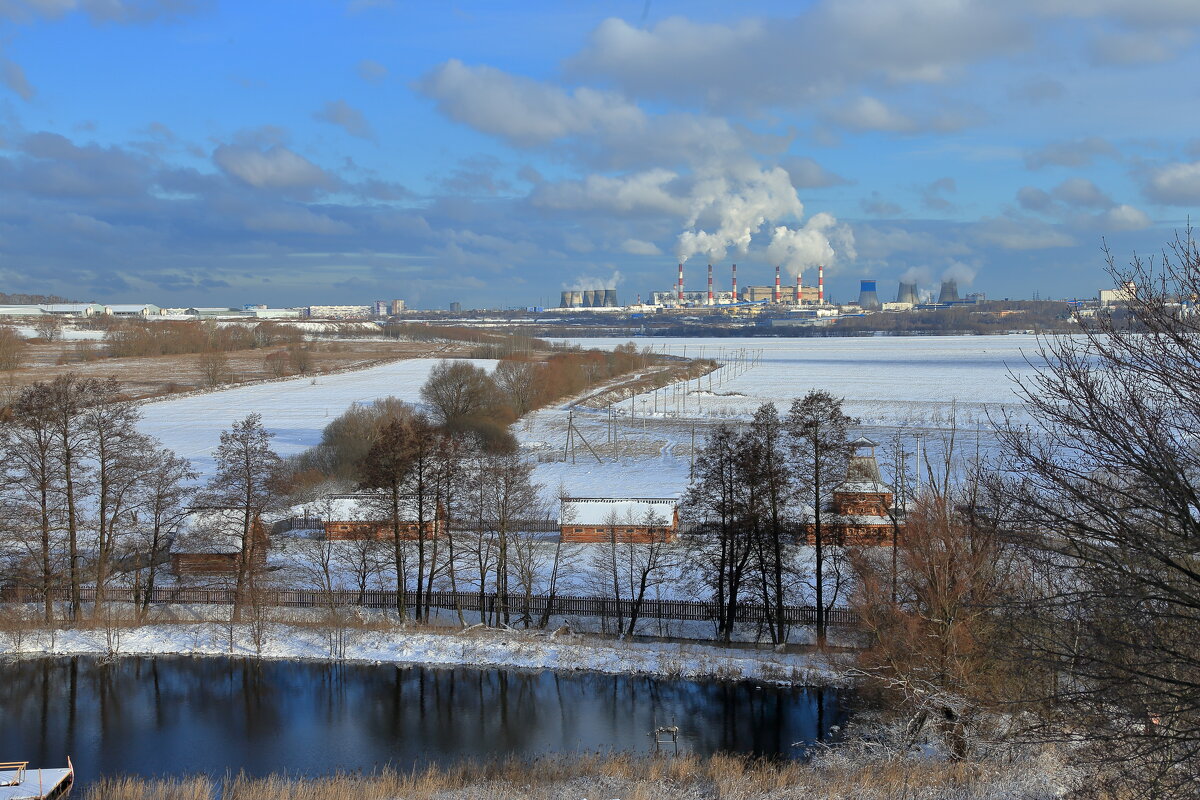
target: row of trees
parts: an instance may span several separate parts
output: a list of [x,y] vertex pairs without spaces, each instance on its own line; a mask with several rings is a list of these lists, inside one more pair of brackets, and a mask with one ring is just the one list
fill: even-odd
[[188,463],[137,430],[137,407],[123,395],[116,380],[81,379],[69,374],[51,381],[30,384],[5,408],[0,423],[0,558],[5,559],[6,577],[44,590],[46,620],[54,615],[49,593],[64,584],[69,592],[69,614],[76,618],[81,612],[81,586],[94,584],[100,603],[115,572],[142,566],[148,587],[152,589],[168,538],[188,501],[187,483],[194,478]]
[[[748,597],[768,608],[771,640],[778,645],[789,641],[783,608],[798,592],[798,583],[809,581],[817,608],[817,640],[824,646],[826,613],[837,601],[838,579],[831,597],[827,571],[829,555],[821,514],[834,488],[845,478],[851,452],[847,431],[855,421],[843,412],[842,401],[824,392],[814,391],[793,403],[786,417],[780,417],[774,404],[762,404],[749,424],[739,429],[724,423],[712,433],[696,456],[693,480],[681,507],[704,582],[719,607],[718,634],[727,642],[733,634],[739,602]],[[807,539],[811,527],[813,547],[812,575],[802,571],[795,551],[799,542]]]

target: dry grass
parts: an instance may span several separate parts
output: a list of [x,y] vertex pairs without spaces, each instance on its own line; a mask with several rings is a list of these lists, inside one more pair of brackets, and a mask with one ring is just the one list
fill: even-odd
[[[60,374],[72,372],[82,377],[106,378],[112,376],[121,381],[126,392],[138,399],[204,388],[205,381],[200,354],[95,359],[90,361],[73,361],[74,340],[51,343],[31,344],[26,349],[24,366],[18,370],[3,373],[3,387],[11,390],[39,380],[49,380]],[[428,357],[466,357],[471,345],[440,342],[406,342],[360,341],[349,339],[310,344],[311,360],[308,376],[352,369],[360,369],[401,359]],[[227,352],[229,373],[234,383],[240,383],[276,379],[265,360],[277,347]]]
[[530,761],[513,759],[400,772],[388,769],[369,775],[341,774],[308,779],[279,776],[262,778],[230,777],[217,784],[205,777],[173,780],[106,779],[88,788],[87,800],[201,800],[219,795],[224,800],[549,800],[588,798],[620,798],[624,800],[773,800],[821,798],[855,800],[890,800],[1049,797],[1033,790],[1033,784],[1015,777],[1023,767],[1011,767],[1009,776],[992,765],[901,760],[889,760],[855,765],[840,762],[812,765],[790,762],[771,762],[721,754],[706,758],[683,756],[675,758],[615,754],[544,758]]

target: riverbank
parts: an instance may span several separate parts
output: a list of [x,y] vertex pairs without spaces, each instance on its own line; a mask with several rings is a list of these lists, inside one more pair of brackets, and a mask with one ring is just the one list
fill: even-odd
[[815,686],[846,686],[849,657],[842,654],[801,654],[728,648],[694,643],[631,642],[558,631],[414,628],[385,624],[336,626],[321,624],[191,622],[56,629],[33,628],[0,630],[0,655],[88,655],[111,657],[126,655],[177,655],[228,656],[449,666],[479,666],[564,671],[584,670],[604,673],[692,679],[749,680],[778,685]]
[[617,798],[628,800],[803,800],[814,797],[843,800],[1045,800],[1061,797],[1070,782],[1048,755],[1012,762],[939,762],[921,758],[854,761],[828,751],[809,764],[772,762],[721,754],[705,758],[689,756],[658,758],[621,754],[547,758],[533,761],[511,760],[430,768],[409,773],[386,770],[371,775],[338,775],[308,779],[286,776],[260,778],[234,777],[217,782],[206,777],[174,779],[109,778],[96,783],[83,797],[87,800],[203,800],[218,796],[231,800],[356,800],[363,798],[418,800],[560,800],[584,798]]

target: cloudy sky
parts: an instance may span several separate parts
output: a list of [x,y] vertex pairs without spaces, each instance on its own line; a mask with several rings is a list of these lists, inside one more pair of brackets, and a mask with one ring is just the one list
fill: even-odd
[[554,304],[561,289],[617,282],[624,299],[670,287],[678,258],[686,257],[689,288],[702,289],[704,264],[717,263],[719,284],[737,261],[742,284],[770,282],[775,263],[813,283],[820,262],[834,295],[854,296],[859,278],[877,278],[885,295],[903,275],[929,286],[947,274],[992,297],[1091,296],[1104,284],[1102,242],[1120,258],[1157,251],[1200,205],[1200,1],[1187,0],[816,0],[812,2],[414,2],[379,0],[0,0],[0,290],[56,293],[83,300],[200,304],[359,302],[399,297],[421,307]]

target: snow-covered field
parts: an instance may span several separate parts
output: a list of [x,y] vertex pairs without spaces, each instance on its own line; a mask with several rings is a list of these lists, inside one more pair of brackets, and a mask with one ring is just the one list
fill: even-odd
[[[900,427],[935,435],[955,413],[965,434],[987,430],[986,414],[1019,410],[1011,375],[1029,376],[1025,356],[1036,352],[1037,340],[1029,335],[1000,336],[819,338],[797,339],[642,339],[636,343],[667,353],[716,359],[728,365],[699,380],[640,395],[619,404],[611,427],[607,411],[575,409],[575,425],[600,457],[594,456],[577,436],[573,460],[566,455],[569,409],[564,405],[535,412],[515,426],[515,433],[538,463],[536,475],[549,501],[561,487],[575,496],[678,496],[686,487],[690,471],[693,437],[698,447],[710,425],[730,419],[746,419],[761,402],[775,402],[782,409],[811,389],[823,389],[846,399],[846,411],[862,420],[864,432],[881,440]],[[145,404],[142,429],[189,459],[202,474],[210,472],[220,432],[250,412],[261,412],[279,453],[289,456],[317,443],[324,426],[353,403],[367,403],[390,395],[414,403],[434,361],[423,359],[397,362],[354,372],[260,384]],[[613,348],[620,339],[570,339],[585,347]],[[476,361],[489,370],[495,361]]]
[[[478,630],[427,632],[398,630],[348,629],[345,653],[332,653],[324,629],[269,623],[265,631],[260,654],[267,658],[302,659],[329,659],[336,656],[355,661],[586,671],[691,678],[715,678],[810,686],[847,684],[843,672],[810,655],[730,649],[696,644],[627,642],[541,632]],[[0,636],[0,653],[52,655],[256,655],[249,624],[234,625],[232,648],[228,623],[192,623],[188,624],[152,624],[131,628],[27,632],[18,644],[10,637]]]
[[[419,391],[436,362],[432,359],[409,359],[358,371],[264,383],[177,398],[168,398],[144,404],[141,430],[160,439],[165,445],[192,462],[194,468],[204,477],[212,472],[214,452],[219,444],[220,433],[250,413],[259,412],[268,430],[274,434],[273,445],[281,456],[294,455],[318,443],[324,426],[354,403],[368,403],[391,396],[413,403],[419,402]],[[473,362],[489,370],[494,368],[496,361],[481,360]]]

